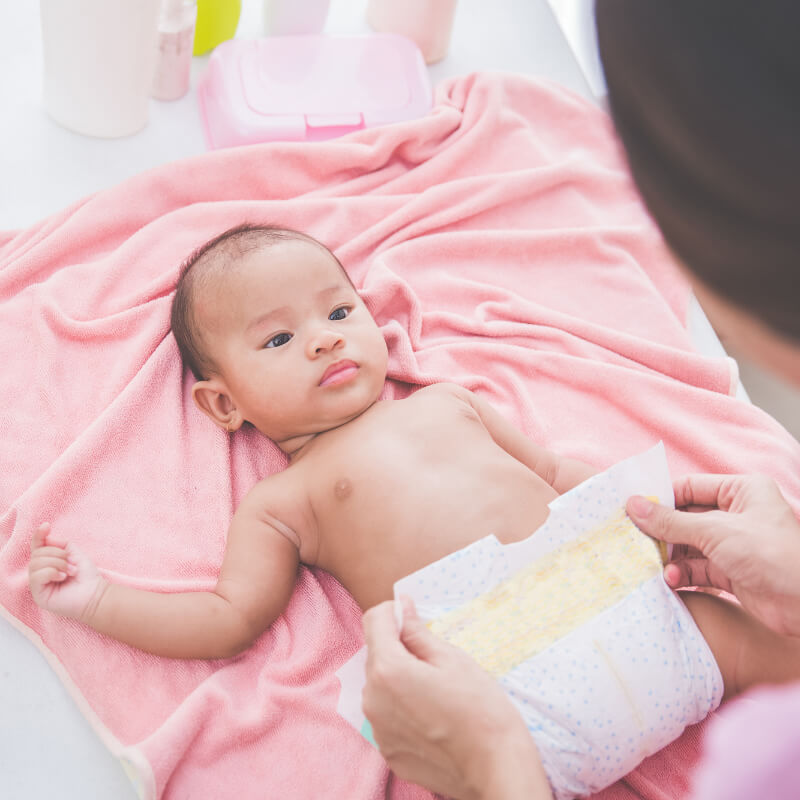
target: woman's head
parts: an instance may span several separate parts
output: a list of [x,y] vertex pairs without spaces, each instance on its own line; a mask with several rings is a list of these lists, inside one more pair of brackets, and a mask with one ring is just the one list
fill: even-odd
[[631,171],[645,201],[671,248],[703,287],[750,314],[778,335],[800,346],[800,310],[797,305],[800,264],[800,53],[796,36],[800,26],[800,4],[790,0],[755,3],[748,0],[596,0],[597,34],[615,126],[626,149]]

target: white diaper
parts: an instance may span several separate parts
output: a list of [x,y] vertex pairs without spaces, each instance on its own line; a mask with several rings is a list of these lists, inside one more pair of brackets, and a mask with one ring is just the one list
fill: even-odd
[[[548,521],[525,541],[503,546],[491,535],[401,580],[395,586],[395,597],[411,596],[421,617],[435,633],[465,650],[501,683],[521,713],[533,736],[557,800],[591,794],[613,783],[681,734],[685,727],[704,718],[722,700],[722,676],[707,645],[683,603],[663,582],[661,556],[655,543],[637,530],[624,513],[625,499],[634,494],[652,495],[666,505],[674,502],[663,446],[659,446],[613,467],[551,502]],[[343,687],[339,711],[369,739],[370,727],[352,701],[363,682],[363,651],[339,672]]]
[[533,735],[557,800],[591,794],[613,783],[717,707],[724,692],[721,675],[710,650],[684,604],[663,582],[661,556],[655,543],[638,531],[623,511],[625,499],[632,494],[654,495],[669,503],[673,499],[663,449],[657,448],[595,477],[553,502],[548,522],[523,542],[504,546],[490,536],[398,582],[394,594],[414,597],[420,615],[435,633],[465,650],[503,685]]

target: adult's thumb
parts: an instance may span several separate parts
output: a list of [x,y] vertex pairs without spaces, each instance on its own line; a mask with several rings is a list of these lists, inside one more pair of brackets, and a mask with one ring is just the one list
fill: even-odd
[[408,597],[403,597],[401,602],[403,614],[401,634],[401,639],[408,651],[421,660],[430,663],[439,659],[447,653],[448,645],[433,634],[419,617],[413,602]]
[[655,503],[642,496],[633,496],[627,502],[626,511],[638,528],[651,537],[673,544],[685,544],[701,550],[701,542],[707,539],[708,528],[710,520],[705,518],[707,513],[694,513],[672,509]]

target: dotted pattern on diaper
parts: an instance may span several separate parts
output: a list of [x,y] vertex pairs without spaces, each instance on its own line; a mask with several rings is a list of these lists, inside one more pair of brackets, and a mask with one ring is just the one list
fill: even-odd
[[427,623],[432,632],[464,650],[493,676],[500,676],[550,646],[606,609],[617,603],[646,581],[662,571],[662,558],[656,543],[638,530],[623,510],[619,509],[611,518],[588,533],[557,548],[470,601]]
[[[633,770],[644,758],[667,745],[719,704],[723,691],[722,678],[711,651],[682,601],[664,583],[656,543],[637,532],[621,513],[630,495],[668,493],[670,484],[663,453],[651,452],[600,474],[551,502],[548,520],[527,539],[506,546],[490,535],[396,583],[395,594],[414,597],[421,617],[488,667],[519,711],[534,739],[556,800],[568,800],[594,794]],[[523,605],[512,602],[520,594]],[[586,608],[588,620],[579,615]]]
[[709,648],[685,606],[658,574],[589,622],[498,679],[521,715],[534,739],[557,800],[567,800],[596,793],[635,768],[644,759],[678,737],[687,725],[695,724],[719,704],[723,691],[722,679]]

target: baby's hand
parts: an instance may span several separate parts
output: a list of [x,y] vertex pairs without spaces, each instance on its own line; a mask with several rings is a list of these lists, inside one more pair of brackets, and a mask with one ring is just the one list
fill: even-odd
[[98,572],[93,562],[74,545],[58,539],[51,533],[49,523],[42,523],[33,534],[31,544],[31,558],[29,566],[29,585],[35,602],[41,607],[54,613],[86,622],[102,596],[107,583]]

